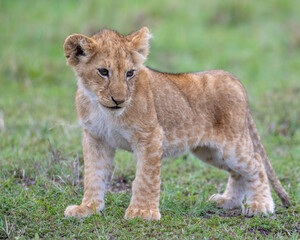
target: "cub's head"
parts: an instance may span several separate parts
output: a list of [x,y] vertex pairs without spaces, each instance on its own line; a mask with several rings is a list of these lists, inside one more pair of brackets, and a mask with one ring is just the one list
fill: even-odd
[[78,78],[78,84],[91,99],[98,102],[102,109],[109,112],[122,112],[130,101],[136,79],[143,64],[146,59],[149,49],[149,40],[151,36],[148,28],[144,27],[138,31],[126,36],[124,36],[114,31],[105,29],[91,37],[89,37],[79,34],[74,34],[66,38],[64,45],[64,51],[68,66],[72,66]]

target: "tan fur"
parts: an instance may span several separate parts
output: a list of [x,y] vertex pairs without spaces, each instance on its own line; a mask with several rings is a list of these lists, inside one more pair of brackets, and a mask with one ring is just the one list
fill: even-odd
[[[274,212],[274,205],[269,186],[268,178],[285,206],[290,206],[289,197],[281,185],[267,157],[249,110],[246,93],[240,82],[232,75],[222,70],[177,74],[160,73],[143,65],[149,50],[149,40],[151,36],[148,29],[144,27],[138,31],[126,36],[110,30],[103,30],[90,38],[79,34],[70,35],[65,41],[64,49],[68,64],[72,66],[78,78],[78,88],[76,96],[76,107],[83,129],[83,144],[85,176],[84,181],[84,197],[81,205],[66,207],[65,216],[85,217],[103,209],[106,184],[116,148],[132,151],[137,162],[136,175],[132,188],[132,197],[124,218],[142,217],[146,219],[160,219],[159,204],[161,159],[190,151],[204,161],[229,172],[230,175],[225,193],[213,195],[210,199],[223,208],[233,208],[241,206],[244,196],[248,197],[242,211],[246,214],[251,215],[263,213],[270,214]],[[110,75],[104,76],[97,71],[106,68]],[[127,71],[135,70],[133,77],[127,77]]]

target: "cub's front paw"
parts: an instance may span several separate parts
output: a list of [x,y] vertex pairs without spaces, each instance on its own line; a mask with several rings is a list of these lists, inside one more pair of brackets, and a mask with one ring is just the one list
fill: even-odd
[[255,201],[251,201],[253,202],[247,202],[246,204],[242,205],[242,213],[245,215],[251,216],[264,214],[265,215],[273,214],[274,212],[274,205],[273,201],[265,202]]
[[99,205],[100,204],[94,204],[93,202],[89,204],[74,205],[71,205],[67,207],[64,213],[65,216],[68,217],[72,217],[81,218],[93,215],[94,214],[97,212],[100,212],[103,208],[104,210],[104,203]]
[[129,207],[126,211],[125,215],[125,219],[131,219],[135,218],[140,217],[146,220],[160,220],[161,216],[161,215],[158,209],[157,210],[143,209],[133,208]]

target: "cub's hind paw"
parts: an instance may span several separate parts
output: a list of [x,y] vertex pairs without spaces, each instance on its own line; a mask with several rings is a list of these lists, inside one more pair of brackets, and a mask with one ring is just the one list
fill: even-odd
[[263,202],[253,201],[255,202],[247,202],[246,204],[242,205],[242,213],[245,215],[251,216],[258,215],[269,215],[274,213],[274,205],[273,201],[265,203]]
[[161,216],[161,215],[158,209],[156,210],[145,209],[131,208],[129,207],[126,211],[125,215],[125,219],[131,219],[135,218],[140,217],[146,220],[160,220]]
[[227,197],[223,195],[219,194],[213,194],[209,199],[209,201],[217,203],[218,207],[226,209],[233,209],[239,207],[241,205],[241,201],[240,201],[234,197]]

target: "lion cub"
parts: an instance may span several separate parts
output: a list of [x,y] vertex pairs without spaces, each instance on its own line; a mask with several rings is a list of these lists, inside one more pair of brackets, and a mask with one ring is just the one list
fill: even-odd
[[[78,80],[78,87],[76,95],[76,107],[83,130],[84,178],[84,195],[81,205],[69,205],[65,211],[65,216],[85,217],[103,209],[106,184],[117,147],[132,152],[137,162],[135,179],[132,185],[132,196],[130,204],[125,214],[126,219],[141,217],[145,219],[160,219],[159,205],[161,160],[165,157],[169,157],[190,151],[194,155],[207,163],[229,172],[227,187],[224,193],[211,196],[210,200],[216,202],[219,207],[230,209],[242,206],[244,214],[253,215],[262,213],[271,215],[274,211],[274,204],[271,194],[268,179],[285,207],[290,205],[289,196],[281,185],[266,154],[249,109],[246,93],[241,83],[230,73],[220,70],[177,74],[161,73],[143,65],[149,51],[149,40],[151,36],[149,29],[145,27],[127,36],[105,29],[91,37],[75,33],[65,40],[64,51],[68,65],[72,66]],[[245,205],[241,204],[245,196],[247,200]]]

